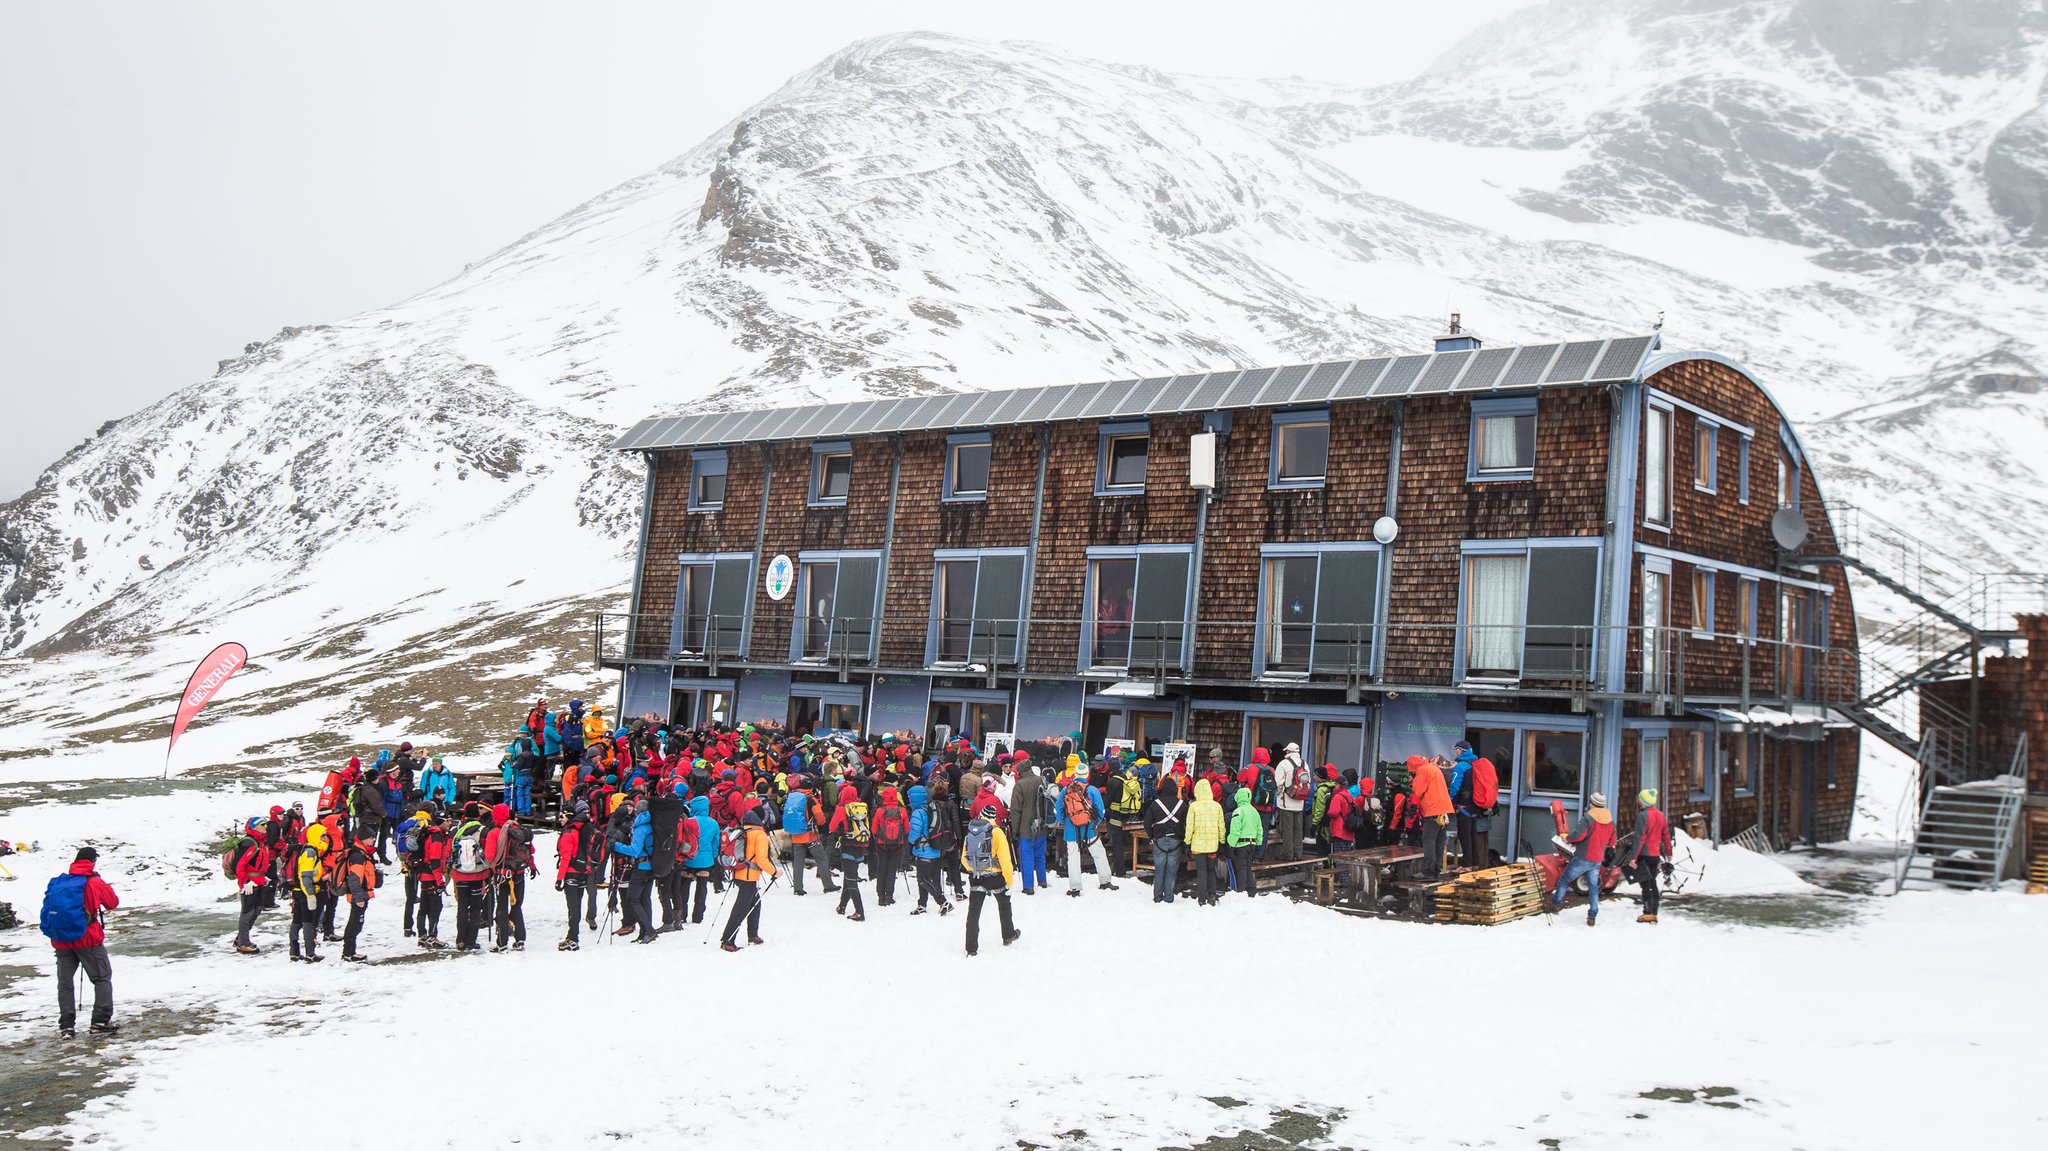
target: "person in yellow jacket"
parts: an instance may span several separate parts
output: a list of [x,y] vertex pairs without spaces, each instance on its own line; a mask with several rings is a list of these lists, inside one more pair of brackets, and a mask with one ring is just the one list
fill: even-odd
[[610,729],[602,717],[602,708],[592,707],[583,720],[583,729],[586,745],[609,745]]
[[1224,838],[1225,820],[1221,805],[1214,798],[1214,789],[1209,779],[1199,779],[1194,786],[1195,801],[1190,805],[1186,819],[1186,843],[1195,877],[1199,905],[1214,906],[1217,902],[1215,887],[1215,870],[1216,856]]
[[961,860],[970,888],[965,941],[966,953],[970,958],[978,953],[978,924],[984,902],[991,893],[996,897],[1003,945],[1008,946],[1021,937],[1021,931],[1015,928],[1009,890],[1013,877],[1010,848],[1000,817],[1001,809],[993,804],[983,808],[980,815],[970,821],[963,839]]
[[292,858],[289,875],[292,903],[290,941],[292,961],[318,962],[325,958],[316,951],[317,931],[321,904],[328,878],[322,858],[328,847],[328,828],[316,822],[306,828],[303,843]]
[[764,873],[772,878],[778,874],[770,849],[768,836],[763,826],[761,810],[755,806],[744,813],[740,827],[741,846],[731,874],[738,892],[722,936],[721,950],[732,953],[741,950],[736,940],[739,927],[744,919],[747,928],[749,944],[759,945],[765,942],[760,935],[760,897],[759,882]]

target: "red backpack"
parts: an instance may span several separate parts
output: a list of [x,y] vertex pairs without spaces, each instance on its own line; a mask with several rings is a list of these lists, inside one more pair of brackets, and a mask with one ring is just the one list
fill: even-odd
[[879,809],[874,820],[874,840],[877,845],[888,847],[900,846],[907,841],[908,823],[908,814],[906,809],[900,806],[886,806]]
[[1287,794],[1292,801],[1301,802],[1310,799],[1314,790],[1312,775],[1305,766],[1300,766],[1295,769],[1293,781],[1290,783]]
[[1091,822],[1093,815],[1093,808],[1085,785],[1077,781],[1068,785],[1063,794],[1064,811],[1069,822],[1078,827],[1085,827]]
[[1475,759],[1469,773],[1472,807],[1478,812],[1483,814],[1491,810],[1498,803],[1498,784],[1497,771],[1489,759]]

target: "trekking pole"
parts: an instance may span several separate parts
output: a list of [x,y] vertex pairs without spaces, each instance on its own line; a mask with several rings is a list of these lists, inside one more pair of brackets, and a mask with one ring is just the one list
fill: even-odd
[[712,937],[720,932],[720,922],[724,919],[727,908],[737,888],[737,881],[730,881],[725,885],[717,911],[709,921],[709,929],[699,945],[707,945]]

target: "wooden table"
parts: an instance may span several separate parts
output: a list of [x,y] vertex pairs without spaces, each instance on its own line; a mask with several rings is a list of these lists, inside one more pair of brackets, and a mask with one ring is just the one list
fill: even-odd
[[1326,858],[1331,865],[1344,869],[1350,877],[1349,887],[1356,902],[1361,897],[1365,906],[1377,908],[1384,881],[1401,866],[1422,859],[1424,854],[1419,848],[1403,845],[1391,845],[1337,853]]

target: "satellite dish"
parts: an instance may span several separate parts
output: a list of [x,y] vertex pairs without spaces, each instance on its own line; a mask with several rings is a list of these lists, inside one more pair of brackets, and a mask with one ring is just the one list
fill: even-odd
[[1778,546],[1784,551],[1796,551],[1805,543],[1809,535],[1809,526],[1799,508],[1787,506],[1779,509],[1771,519],[1771,532]]

